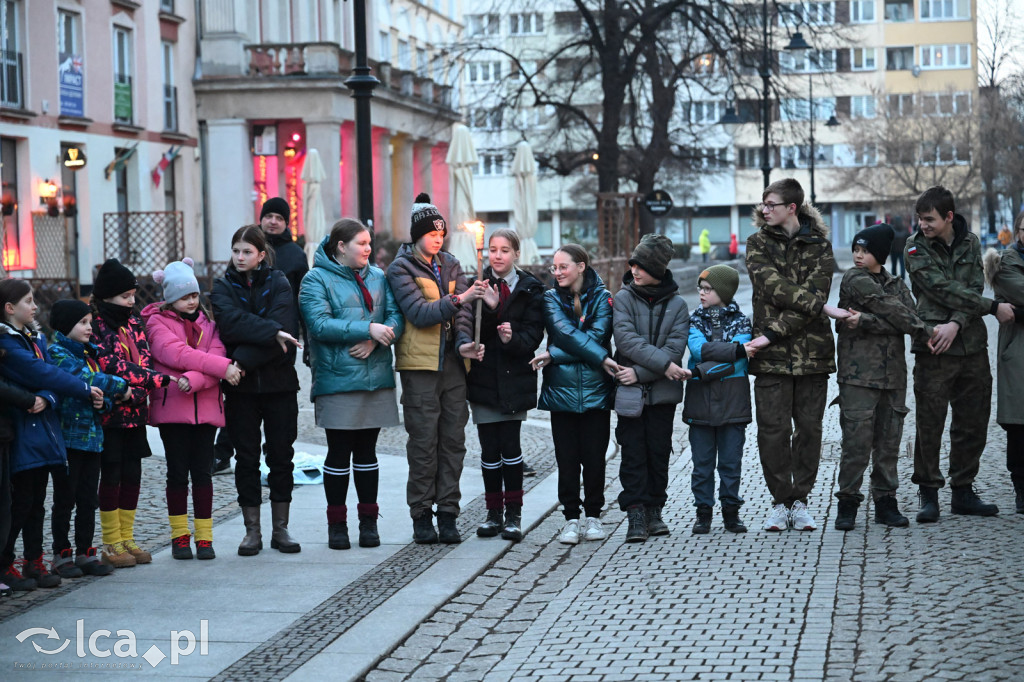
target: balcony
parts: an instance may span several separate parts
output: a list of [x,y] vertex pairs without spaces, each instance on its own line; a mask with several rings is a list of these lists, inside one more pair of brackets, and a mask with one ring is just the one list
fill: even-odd
[[22,53],[5,50],[0,50],[0,106],[5,108],[24,109],[24,92],[23,82],[24,74]]

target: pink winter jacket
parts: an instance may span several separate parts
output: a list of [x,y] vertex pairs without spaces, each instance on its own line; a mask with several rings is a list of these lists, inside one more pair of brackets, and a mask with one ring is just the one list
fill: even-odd
[[223,427],[225,423],[220,383],[231,361],[212,321],[201,311],[197,323],[203,332],[197,348],[191,348],[186,341],[185,327],[180,317],[173,310],[161,311],[159,302],[146,306],[141,315],[145,323],[154,367],[157,371],[187,378],[192,388],[191,393],[183,393],[174,382],[165,388],[154,390],[150,395],[150,409],[149,424],[154,425],[171,423],[206,424]]

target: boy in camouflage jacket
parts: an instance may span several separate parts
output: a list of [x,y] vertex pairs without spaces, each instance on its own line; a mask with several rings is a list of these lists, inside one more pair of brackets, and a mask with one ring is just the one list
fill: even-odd
[[905,404],[907,380],[904,334],[927,343],[933,329],[917,315],[913,298],[902,279],[887,272],[883,266],[895,238],[890,225],[880,223],[859,232],[853,239],[854,267],[845,273],[840,287],[839,306],[853,312],[852,318],[837,322],[839,402],[843,434],[842,453],[838,481],[838,513],[834,528],[848,532],[854,528],[858,508],[865,496],[859,491],[869,462],[873,464],[870,480],[875,510],[875,522],[898,527],[907,526],[910,522],[899,512],[895,494],[898,487],[897,460],[907,408]]
[[916,429],[913,482],[919,486],[921,509],[917,516],[918,523],[935,522],[939,519],[938,490],[946,484],[939,466],[939,452],[948,408],[952,407],[952,425],[950,431],[949,478],[952,489],[951,510],[954,514],[989,516],[999,513],[996,505],[983,503],[972,488],[987,437],[992,387],[992,379],[987,347],[987,329],[981,316],[995,314],[1001,323],[1014,320],[1013,307],[983,296],[984,279],[979,238],[969,230],[965,219],[955,212],[953,193],[940,185],[926,190],[917,201],[915,209],[920,222],[918,231],[908,238],[905,259],[920,318],[935,326],[935,336],[926,343],[916,339],[911,350],[915,354],[914,385],[916,404]]

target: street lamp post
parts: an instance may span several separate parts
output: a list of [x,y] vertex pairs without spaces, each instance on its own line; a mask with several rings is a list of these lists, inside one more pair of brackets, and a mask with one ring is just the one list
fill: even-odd
[[366,0],[353,0],[355,51],[355,66],[344,84],[350,89],[355,100],[355,129],[357,160],[358,212],[360,220],[370,228],[371,234],[374,234],[373,214],[372,142],[370,113],[373,91],[380,81],[372,75],[367,60],[366,25]]
[[[810,154],[809,170],[810,176],[810,199],[812,204],[816,204],[815,177],[815,169],[816,155],[814,134],[815,130],[815,104],[813,96],[813,70],[808,69],[809,92],[809,99],[808,97],[810,130],[809,140],[810,144],[809,150]],[[795,32],[789,44],[786,49],[792,51],[799,51],[810,50],[811,46],[805,40],[800,32]],[[840,124],[834,112],[824,125],[828,127],[836,127]],[[815,53],[814,65],[819,67],[818,57]]]

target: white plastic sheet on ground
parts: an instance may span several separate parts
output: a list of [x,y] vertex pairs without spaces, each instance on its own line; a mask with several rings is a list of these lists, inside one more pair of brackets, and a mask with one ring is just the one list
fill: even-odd
[[536,164],[530,144],[524,140],[518,143],[512,166],[512,173],[514,180],[514,188],[512,198],[512,219],[513,229],[520,235],[521,243],[520,263],[524,265],[532,265],[540,262],[539,252],[534,237],[538,229]]
[[475,245],[475,235],[462,229],[463,224],[476,220],[473,198],[473,172],[478,164],[478,157],[470,132],[465,125],[458,123],[453,125],[452,139],[446,158],[450,174],[450,184],[452,193],[451,214],[449,218],[449,252],[459,260],[465,272],[475,272],[477,255]]
[[313,266],[314,253],[319,244],[325,236],[327,227],[322,198],[322,184],[326,177],[317,149],[309,149],[307,155],[301,175],[303,182],[303,220],[305,232],[305,250],[310,268]]
[[[323,471],[326,455],[316,455],[304,452],[295,452],[293,459],[293,479],[295,485],[319,485],[323,483],[324,472]],[[260,465],[261,483],[264,487],[268,485],[268,476],[270,472],[264,460],[261,459]]]

